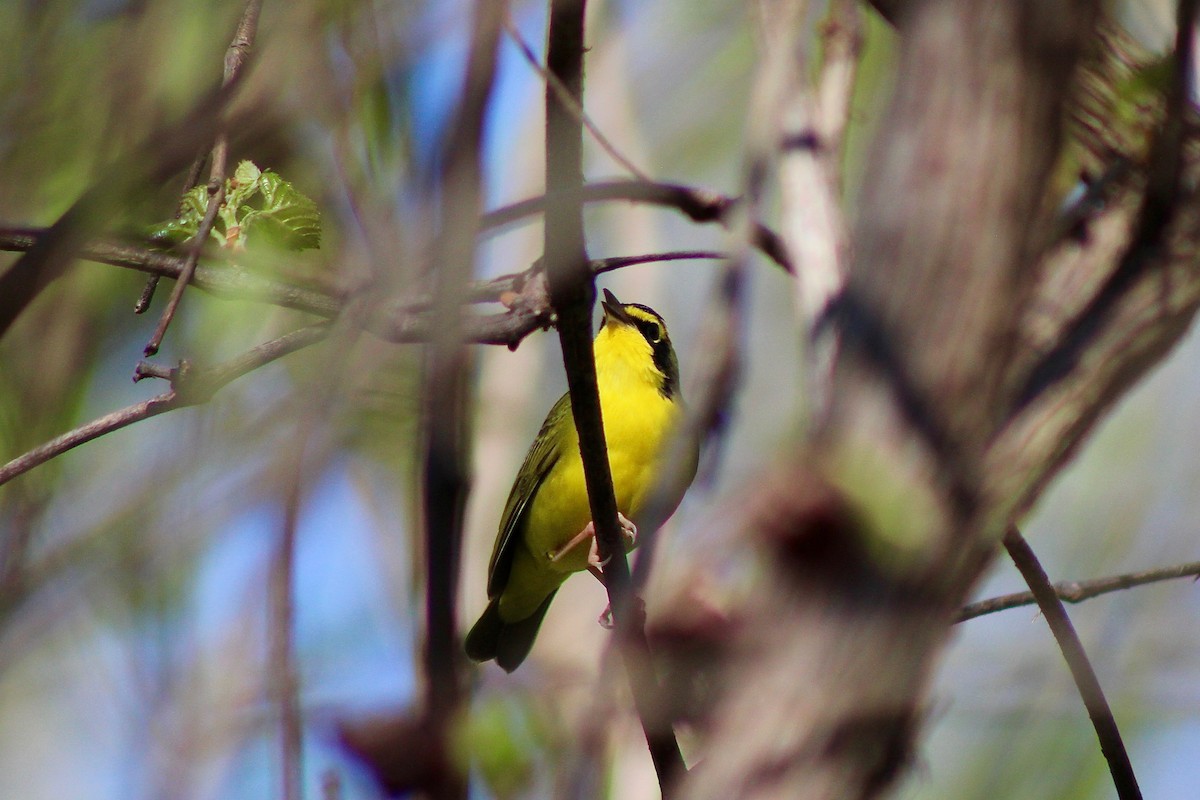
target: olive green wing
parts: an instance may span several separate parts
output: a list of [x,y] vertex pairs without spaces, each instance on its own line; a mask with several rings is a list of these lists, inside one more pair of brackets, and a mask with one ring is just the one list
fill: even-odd
[[519,537],[525,513],[547,475],[563,453],[562,443],[569,438],[569,432],[573,431],[569,397],[565,393],[550,410],[519,471],[505,506],[489,566],[488,597],[498,596],[506,586],[513,558],[519,543]]

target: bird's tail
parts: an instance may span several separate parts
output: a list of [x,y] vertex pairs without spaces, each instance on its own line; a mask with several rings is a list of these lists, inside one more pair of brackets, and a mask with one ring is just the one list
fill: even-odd
[[550,593],[532,615],[516,622],[508,623],[501,620],[498,607],[499,597],[492,598],[484,612],[468,633],[465,640],[465,651],[472,660],[482,662],[495,659],[498,665],[508,672],[514,671],[525,659],[531,650],[543,619],[557,591]]

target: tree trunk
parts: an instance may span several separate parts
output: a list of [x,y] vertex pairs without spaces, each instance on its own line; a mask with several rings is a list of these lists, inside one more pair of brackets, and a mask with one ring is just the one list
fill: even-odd
[[[929,679],[947,639],[950,620],[994,555],[1002,533],[1033,502],[1104,411],[1179,339],[1197,309],[1200,281],[1188,266],[1198,236],[1196,198],[1173,192],[1160,228],[1146,226],[1150,208],[1137,202],[1147,182],[1136,174],[1121,184],[1083,236],[1054,238],[1046,196],[1077,64],[1095,36],[1098,2],[928,0],[904,4],[896,92],[868,162],[846,289],[830,308],[821,334],[839,337],[830,404],[801,456],[763,478],[742,504],[727,541],[730,548],[754,547],[762,574],[716,643],[725,656],[717,685],[726,687],[705,719],[707,743],[684,788],[686,798],[864,798],[879,796],[911,762]],[[1076,292],[1051,309],[1034,300],[1065,291]]]

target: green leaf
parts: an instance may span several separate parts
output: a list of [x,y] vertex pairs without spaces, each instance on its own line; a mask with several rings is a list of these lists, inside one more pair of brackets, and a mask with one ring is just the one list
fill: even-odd
[[[275,172],[261,169],[249,160],[242,160],[225,184],[225,196],[212,232],[213,239],[222,247],[252,248],[263,245],[291,251],[319,248],[321,235],[321,219],[316,203]],[[146,236],[154,243],[168,247],[180,244],[197,235],[210,199],[206,186],[197,186],[182,197],[177,218],[146,227]]]
[[196,235],[206,210],[208,199],[208,192],[206,186],[197,186],[185,193],[180,199],[178,217],[146,227],[145,235],[152,243],[169,248],[181,244]]
[[241,219],[242,235],[248,240],[261,237],[274,244],[289,250],[313,249],[320,247],[321,229],[320,214],[315,202],[273,171],[265,171],[260,174],[257,184],[260,194],[258,208],[248,207]]

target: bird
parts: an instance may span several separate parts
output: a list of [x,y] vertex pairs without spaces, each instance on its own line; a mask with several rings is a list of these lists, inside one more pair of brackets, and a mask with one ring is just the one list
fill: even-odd
[[[528,657],[543,619],[558,589],[571,574],[590,568],[600,569],[581,457],[568,394],[552,406],[517,475],[504,508],[488,571],[488,605],[465,638],[465,653],[476,663],[492,660],[509,673]],[[696,472],[699,449],[694,437],[687,437],[682,448],[674,446],[684,418],[677,358],[662,317],[646,305],[622,303],[606,288],[602,302],[603,317],[593,345],[602,418],[619,517],[626,553],[636,545],[636,522],[657,490],[660,476],[676,468],[686,480],[670,481],[672,497],[658,498],[666,501],[664,519],[675,511]],[[676,453],[679,464],[666,463]]]

